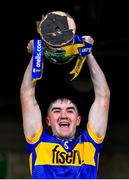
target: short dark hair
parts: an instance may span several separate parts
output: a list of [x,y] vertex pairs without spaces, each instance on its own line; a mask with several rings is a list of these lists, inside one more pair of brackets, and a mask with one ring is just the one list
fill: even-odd
[[74,103],[70,98],[62,97],[60,98],[58,98],[50,102],[47,112],[48,115],[49,111],[50,110],[52,105],[59,100],[59,101],[63,102],[66,101],[70,101],[75,107],[76,108],[76,112],[79,114],[78,108],[76,104],[75,105],[75,101]]
[[73,95],[74,96],[70,95],[57,95],[53,97],[49,100],[49,101],[47,105],[47,111],[50,106],[50,104],[51,104],[57,100],[60,99],[62,101],[66,99],[66,100],[70,100],[76,107],[78,111],[78,114],[81,115],[81,109],[80,111],[81,107],[80,109],[80,103],[78,99],[78,98]]

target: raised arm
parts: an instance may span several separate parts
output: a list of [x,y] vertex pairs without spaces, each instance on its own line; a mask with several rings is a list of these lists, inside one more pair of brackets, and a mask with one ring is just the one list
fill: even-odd
[[93,84],[95,94],[95,98],[93,103],[89,112],[88,123],[91,129],[95,132],[97,136],[102,137],[102,136],[104,137],[106,132],[107,126],[109,109],[110,97],[110,91],[104,74],[100,67],[96,61],[93,55],[91,54],[89,55],[88,56],[87,63],[89,68],[91,77]]
[[[42,121],[41,112],[38,104],[35,97],[35,91],[36,83],[32,82],[31,77],[32,66],[32,62],[33,56],[32,56],[27,68],[24,74],[24,75],[21,86],[20,91],[21,107],[22,109],[23,125],[25,135],[29,137],[34,137],[39,130],[42,126]],[[33,42],[31,40],[31,46]]]

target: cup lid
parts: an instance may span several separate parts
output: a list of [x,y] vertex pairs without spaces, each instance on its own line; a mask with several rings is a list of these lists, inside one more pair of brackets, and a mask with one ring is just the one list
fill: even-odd
[[76,25],[72,17],[67,13],[60,11],[54,11],[45,15],[41,22],[40,23],[40,33],[42,40],[50,46],[55,47],[59,47],[64,46],[68,44],[73,40],[76,30]]

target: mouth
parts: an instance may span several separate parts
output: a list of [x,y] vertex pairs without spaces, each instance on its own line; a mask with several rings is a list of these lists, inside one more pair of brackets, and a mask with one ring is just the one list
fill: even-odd
[[70,126],[70,123],[68,122],[60,122],[59,125],[61,128],[66,128]]

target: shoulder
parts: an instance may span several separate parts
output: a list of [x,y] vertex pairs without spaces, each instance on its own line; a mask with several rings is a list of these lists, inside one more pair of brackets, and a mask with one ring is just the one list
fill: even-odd
[[104,138],[102,137],[98,137],[90,127],[88,123],[87,124],[86,129],[81,130],[80,133],[82,137],[83,137],[85,141],[92,142],[96,144],[101,144],[103,142]]

